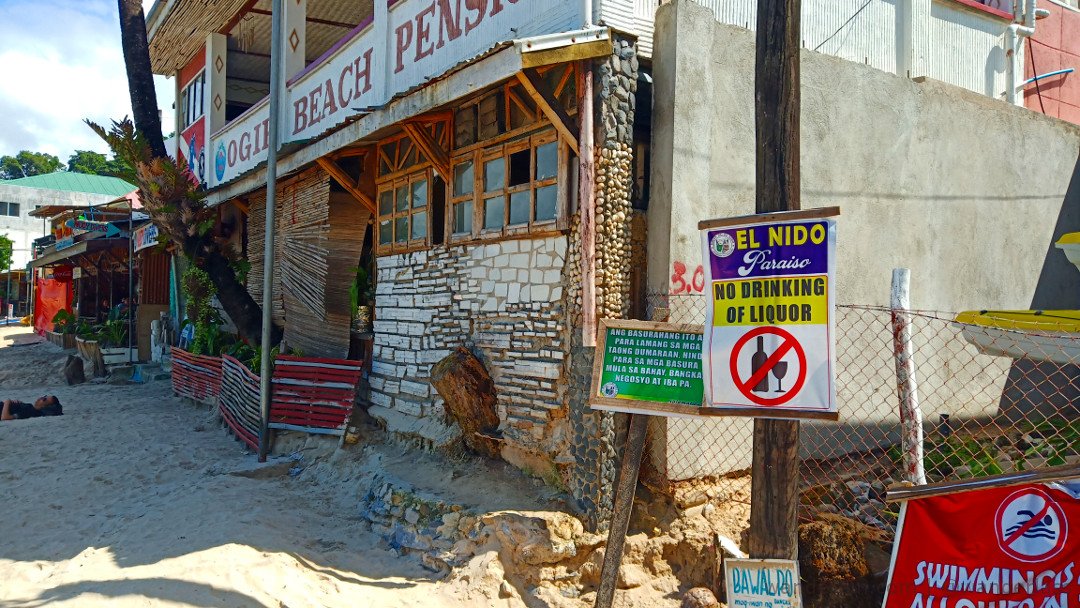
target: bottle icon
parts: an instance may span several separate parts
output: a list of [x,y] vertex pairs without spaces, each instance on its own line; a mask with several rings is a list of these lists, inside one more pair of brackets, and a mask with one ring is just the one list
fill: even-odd
[[[763,336],[757,336],[757,351],[752,355],[751,362],[751,375],[755,374],[767,361],[768,357],[764,349],[764,340]],[[752,390],[756,392],[769,392],[769,385],[768,374],[765,374]]]

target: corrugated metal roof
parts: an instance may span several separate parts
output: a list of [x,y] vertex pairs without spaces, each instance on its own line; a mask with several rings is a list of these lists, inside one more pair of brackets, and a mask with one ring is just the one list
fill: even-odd
[[58,171],[51,173],[11,180],[0,180],[0,185],[6,185],[72,192],[81,192],[117,196],[121,196],[134,191],[136,187],[119,178],[86,174],[67,171]]

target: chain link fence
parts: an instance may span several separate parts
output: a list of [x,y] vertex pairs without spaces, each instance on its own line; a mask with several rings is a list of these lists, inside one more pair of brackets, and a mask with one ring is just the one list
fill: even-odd
[[[1069,333],[1071,319],[1056,318],[1051,314],[983,315],[980,324],[950,313],[915,311],[908,313],[917,402],[922,415],[924,464],[927,481],[955,480],[1080,462],[1080,333]],[[803,517],[822,511],[847,515],[891,534],[896,525],[897,507],[883,503],[886,486],[905,479],[892,310],[882,307],[848,305],[836,307],[836,385],[840,422],[803,422],[801,437]],[[653,418],[650,430],[650,475],[672,487],[705,479],[747,475],[751,460],[753,420],[733,418],[699,420]],[[704,325],[707,303],[704,295],[653,294],[646,301],[649,320]],[[984,323],[989,316],[999,319],[993,326]]]

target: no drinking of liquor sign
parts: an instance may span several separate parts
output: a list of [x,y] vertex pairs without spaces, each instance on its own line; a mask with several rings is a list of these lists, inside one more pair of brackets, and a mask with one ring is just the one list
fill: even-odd
[[705,407],[738,410],[754,416],[836,419],[833,324],[836,223],[837,208],[767,214],[701,222],[708,305],[703,347]]

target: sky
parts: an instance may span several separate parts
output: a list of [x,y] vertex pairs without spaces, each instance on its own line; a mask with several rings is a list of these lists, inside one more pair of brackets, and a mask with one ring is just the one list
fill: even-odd
[[[88,118],[100,124],[130,115],[131,111],[120,39],[117,0],[0,0],[0,155],[13,155],[21,150],[42,151],[58,156],[64,163],[74,150],[91,150],[107,154],[108,148],[81,120]],[[166,133],[172,131],[174,82],[157,76],[156,89]],[[154,0],[144,0],[144,11],[148,12]]]

